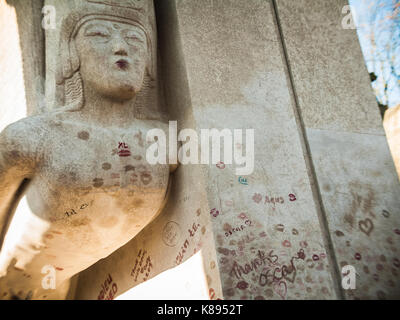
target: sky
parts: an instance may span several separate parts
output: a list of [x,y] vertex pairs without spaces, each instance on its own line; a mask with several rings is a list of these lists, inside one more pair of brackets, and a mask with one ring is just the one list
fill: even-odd
[[400,0],[349,0],[349,3],[352,7],[354,19],[368,71],[375,74],[377,78],[372,83],[378,102],[389,107],[394,107],[400,104]]

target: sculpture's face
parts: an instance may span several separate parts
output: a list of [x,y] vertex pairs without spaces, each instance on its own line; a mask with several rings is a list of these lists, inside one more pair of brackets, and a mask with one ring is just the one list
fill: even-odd
[[75,39],[75,44],[80,61],[80,70],[83,82],[85,87],[89,86],[101,95],[120,100],[125,100],[133,98],[141,89],[146,69],[147,53],[147,45],[146,36],[142,29],[133,25],[102,20],[93,20],[82,25]]

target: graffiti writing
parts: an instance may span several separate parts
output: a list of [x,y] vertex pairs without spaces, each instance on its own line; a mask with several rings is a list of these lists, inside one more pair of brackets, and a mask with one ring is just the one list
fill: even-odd
[[115,282],[114,283],[110,274],[108,274],[108,276],[106,280],[101,284],[101,290],[98,296],[98,300],[113,300],[114,297],[118,290],[118,287],[116,283]]
[[131,272],[131,276],[135,278],[134,279],[136,282],[139,276],[139,275],[143,275],[142,281],[143,280],[144,281],[148,280],[151,271],[153,267],[153,265],[151,259],[146,250],[141,249],[139,252],[135,261],[135,264]]

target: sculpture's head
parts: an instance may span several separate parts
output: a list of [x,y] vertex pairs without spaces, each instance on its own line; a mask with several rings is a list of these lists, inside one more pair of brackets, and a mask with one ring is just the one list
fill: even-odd
[[154,46],[154,10],[152,6],[152,0],[80,0],[74,9],[63,22],[60,41],[60,52],[61,58],[59,71],[57,75],[57,85],[62,88],[59,93],[62,97],[62,104],[73,105],[75,109],[82,107],[84,99],[84,88],[89,88],[100,95],[117,100],[129,100],[139,93],[144,86],[155,77]]
[[146,34],[140,27],[123,23],[113,22],[105,20],[94,20],[83,24],[75,38],[75,44],[76,50],[80,63],[80,73],[85,88],[89,87],[101,95],[109,97],[118,100],[123,100],[132,98],[141,90],[146,69],[148,52]]

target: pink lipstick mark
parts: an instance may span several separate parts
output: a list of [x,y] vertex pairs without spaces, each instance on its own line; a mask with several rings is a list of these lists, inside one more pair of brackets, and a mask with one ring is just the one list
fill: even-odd
[[222,162],[218,162],[220,163],[216,164],[216,167],[222,170],[226,168],[226,164],[225,166],[224,162],[220,161]]
[[282,245],[285,247],[289,248],[290,246],[291,248],[291,244],[289,240],[284,240],[286,241],[283,241]]

